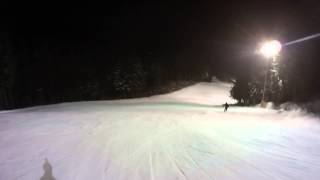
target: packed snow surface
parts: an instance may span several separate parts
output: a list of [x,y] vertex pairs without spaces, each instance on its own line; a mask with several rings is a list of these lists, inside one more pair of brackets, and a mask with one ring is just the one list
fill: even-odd
[[224,180],[277,180],[320,180],[320,128],[318,118],[302,112],[296,111],[287,112],[250,107],[230,107],[228,112],[224,113],[221,104],[227,101],[232,102],[229,96],[230,85],[219,82],[212,83],[200,83],[170,94],[141,99],[114,101],[100,101],[69,103],[36,107],[4,112],[0,113],[0,180],[54,180],[166,180],[176,179],[191,180],[205,180],[209,179]]

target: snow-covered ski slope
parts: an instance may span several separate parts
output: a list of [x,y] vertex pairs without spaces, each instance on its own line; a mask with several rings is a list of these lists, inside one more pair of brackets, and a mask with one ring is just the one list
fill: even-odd
[[165,95],[132,100],[67,103],[55,105],[36,107],[0,113],[0,180],[50,180],[54,179],[61,180],[172,180],[180,179],[188,180],[320,180],[320,126],[317,118],[300,112],[280,112],[260,108],[232,107],[225,113],[220,105],[226,101],[230,102],[229,93],[230,85],[219,82],[214,83],[200,83],[173,93]]

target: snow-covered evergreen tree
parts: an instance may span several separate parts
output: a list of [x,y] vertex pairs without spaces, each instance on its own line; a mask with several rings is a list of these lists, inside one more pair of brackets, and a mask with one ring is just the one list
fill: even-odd
[[146,85],[146,71],[145,71],[141,62],[139,59],[133,59],[135,60],[131,60],[117,63],[114,69],[113,76],[113,87],[117,94],[124,97],[133,96],[140,92]]

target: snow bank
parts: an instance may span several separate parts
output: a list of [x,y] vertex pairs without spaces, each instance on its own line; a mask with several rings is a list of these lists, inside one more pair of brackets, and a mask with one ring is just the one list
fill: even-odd
[[291,102],[288,102],[284,103],[280,105],[280,109],[288,111],[300,111],[301,109],[301,107],[295,103]]
[[320,100],[317,100],[315,101],[304,103],[299,104],[291,102],[287,102],[280,105],[280,109],[288,111],[306,111],[314,113],[320,113]]

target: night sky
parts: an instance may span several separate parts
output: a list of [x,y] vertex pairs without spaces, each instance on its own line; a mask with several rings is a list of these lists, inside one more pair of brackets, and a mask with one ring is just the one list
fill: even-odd
[[[99,73],[92,73],[93,78],[101,77],[102,70],[115,65],[122,57],[136,57],[143,58],[143,64],[167,62],[164,69],[170,66],[191,68],[197,66],[209,68],[212,74],[226,74],[232,76],[243,72],[253,59],[260,59],[254,53],[258,43],[271,38],[286,42],[320,32],[320,3],[316,0],[291,0],[281,1],[277,0],[261,1],[240,0],[236,1],[205,1],[183,2],[176,1],[164,2],[133,2],[119,1],[102,4],[87,3],[65,4],[56,2],[51,4],[32,4],[27,2],[18,7],[12,3],[2,7],[8,14],[2,17],[2,33],[11,48],[10,53],[14,55],[17,66],[15,70],[15,77],[24,77],[28,72],[41,71],[42,79],[38,78],[39,82],[47,81],[52,76],[67,79],[66,74],[80,71],[88,72],[95,71]],[[319,55],[319,39],[294,45],[283,50],[283,59],[287,59],[294,54],[298,57],[302,57],[307,54],[313,67],[318,67],[320,62],[316,60]],[[20,78],[19,89],[30,85],[25,79]],[[67,86],[71,83],[67,81],[58,86]],[[51,70],[57,73],[43,75]],[[39,83],[43,86],[51,87],[56,85],[43,85],[46,83]],[[58,66],[55,70],[49,68],[54,66]],[[35,74],[29,78],[40,77]],[[83,78],[76,73],[77,79]],[[172,71],[179,71],[178,67]],[[104,14],[98,16],[94,14]]]
[[[245,51],[266,38],[275,38],[285,42],[319,32],[319,27],[320,4],[316,0],[312,1],[295,0],[279,1],[219,1],[169,2],[150,2],[146,3],[136,2],[117,2],[102,4],[62,4],[45,5],[41,8],[35,5],[28,5],[25,11],[35,12],[9,17],[10,30],[15,38],[23,39],[30,42],[35,46],[40,46],[45,42],[57,48],[83,46],[90,48],[112,47],[112,51],[117,51],[124,53],[131,51],[148,51],[161,54],[170,53],[184,58],[201,59],[212,59],[216,56],[224,58],[232,54],[238,56],[239,51]],[[99,13],[105,16],[94,16]]]
[[[209,51],[214,52],[221,48],[237,48],[247,42],[255,43],[261,39],[269,37],[278,38],[282,41],[288,41],[314,33],[319,32],[319,15],[320,11],[319,4],[316,0],[312,1],[293,0],[289,1],[243,1],[213,1],[175,2],[151,2],[147,3],[129,2],[123,2],[100,4],[79,4],[73,6],[69,4],[65,5],[61,4],[47,5],[41,8],[37,6],[28,5],[25,9],[35,13],[24,13],[26,10],[20,15],[6,17],[10,24],[10,29],[16,37],[26,39],[30,38],[37,43],[47,41],[59,47],[67,44],[78,45],[88,45],[96,47],[109,45],[116,49],[121,48],[156,51],[173,51],[177,53],[195,51]],[[94,16],[101,12],[105,16]]]

